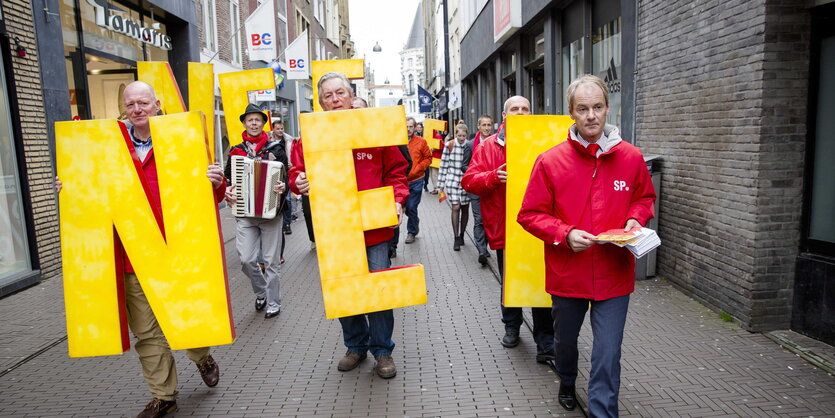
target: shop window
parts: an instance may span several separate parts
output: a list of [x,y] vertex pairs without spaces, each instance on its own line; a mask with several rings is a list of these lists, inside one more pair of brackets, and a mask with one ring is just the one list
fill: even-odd
[[32,271],[24,217],[20,179],[17,165],[13,130],[6,87],[5,63],[0,57],[0,287],[11,283],[24,272]]
[[831,117],[835,112],[835,36],[830,29],[830,34],[820,40],[819,55],[819,64],[817,70],[817,95],[817,108],[814,114],[814,137],[810,138],[812,145],[811,185],[809,195],[809,212],[808,241],[812,251],[832,256],[835,254],[835,197],[835,165],[831,163],[835,151],[835,119]]
[[621,46],[622,42],[621,29],[621,18],[619,17],[593,30],[592,38],[592,73],[603,79],[609,89],[609,101],[610,111],[606,123],[619,126],[621,121],[621,63],[622,59]]
[[561,67],[561,83],[563,90],[561,94],[563,102],[563,113],[568,115],[568,104],[565,95],[565,91],[572,81],[578,78],[586,73],[585,56],[584,29],[584,2],[576,1],[564,10],[562,32],[562,47],[561,54],[562,58]]

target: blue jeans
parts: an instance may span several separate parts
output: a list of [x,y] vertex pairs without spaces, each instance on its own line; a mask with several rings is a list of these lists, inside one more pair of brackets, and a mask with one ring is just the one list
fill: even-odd
[[586,312],[591,304],[591,323],[593,335],[593,343],[591,359],[591,370],[589,380],[589,415],[597,417],[618,417],[618,396],[620,385],[620,364],[622,340],[629,301],[629,295],[600,301],[552,296],[552,314],[554,321],[556,356],[556,367],[562,383],[574,386],[578,372],[578,355],[577,340]]
[[[393,309],[339,318],[342,327],[344,343],[348,351],[363,355],[370,350],[373,356],[391,355],[395,345],[392,339],[394,324]],[[390,260],[388,256],[388,241],[366,248],[367,257],[370,271],[386,269],[390,267]]]
[[408,218],[407,227],[407,232],[413,235],[417,235],[419,228],[418,206],[421,200],[421,199],[425,178],[422,178],[409,183],[410,194],[406,203],[405,212]]
[[290,193],[287,193],[284,204],[282,214],[283,212],[283,225],[286,229],[291,223],[292,219],[292,205],[291,201],[292,197]]

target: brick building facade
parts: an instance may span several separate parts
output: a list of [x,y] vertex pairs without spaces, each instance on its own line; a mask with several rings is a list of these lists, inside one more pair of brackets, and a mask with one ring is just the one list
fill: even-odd
[[644,154],[663,155],[662,232],[665,244],[659,250],[659,269],[666,278],[716,309],[727,311],[751,330],[786,329],[790,324],[795,262],[800,246],[807,95],[809,59],[809,13],[801,3],[789,0],[763,0],[751,2],[702,1],[695,7],[689,1],[642,2],[639,16],[636,121],[636,138]]

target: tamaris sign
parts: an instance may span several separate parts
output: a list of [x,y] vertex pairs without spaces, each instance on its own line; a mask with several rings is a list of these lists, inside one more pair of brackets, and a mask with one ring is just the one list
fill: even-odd
[[109,4],[104,0],[88,0],[86,1],[95,8],[95,14],[96,24],[153,46],[166,50],[172,50],[172,42],[171,37],[160,32],[153,28],[143,27],[137,22],[129,18],[116,14],[111,14],[111,10],[119,10]]

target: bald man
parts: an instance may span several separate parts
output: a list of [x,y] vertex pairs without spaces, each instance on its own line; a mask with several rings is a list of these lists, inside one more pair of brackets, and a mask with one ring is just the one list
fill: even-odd
[[[530,102],[523,96],[513,96],[505,101],[502,114],[503,120],[497,133],[482,141],[479,147],[475,149],[469,166],[462,179],[462,185],[466,191],[480,197],[481,212],[489,246],[496,251],[498,265],[502,279],[504,278],[505,221],[506,205],[506,183],[508,174],[506,170],[505,127],[507,115],[531,115]],[[533,334],[537,347],[536,362],[543,363],[554,359],[553,329],[550,308],[531,308],[533,320]],[[500,343],[507,348],[517,347],[520,340],[520,329],[523,322],[522,308],[501,306],[502,320],[505,326],[505,334]]]
[[[143,375],[148,385],[153,398],[137,416],[142,418],[162,416],[177,410],[177,374],[174,359],[170,348],[139,282],[132,266],[125,252],[121,250],[115,256],[124,260],[124,290],[128,324],[137,339],[134,346],[142,366]],[[160,111],[160,103],[152,86],[142,81],[136,81],[127,85],[123,93],[123,100],[128,119],[127,128],[136,156],[142,165],[136,168],[147,181],[146,196],[152,205],[160,208],[160,194],[149,121],[150,117],[158,115]],[[210,387],[217,385],[219,378],[219,368],[209,352],[209,347],[186,349],[186,356],[196,364],[205,384]],[[224,198],[225,182],[223,171],[218,164],[210,164],[206,174],[214,189],[215,202],[218,203]],[[63,186],[56,176],[56,188],[59,193]]]

